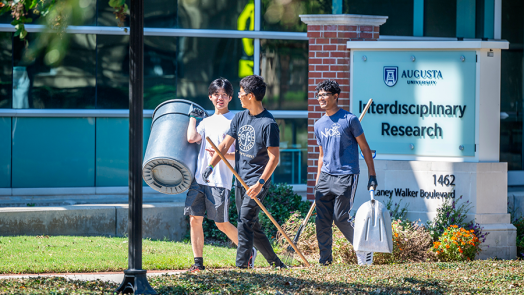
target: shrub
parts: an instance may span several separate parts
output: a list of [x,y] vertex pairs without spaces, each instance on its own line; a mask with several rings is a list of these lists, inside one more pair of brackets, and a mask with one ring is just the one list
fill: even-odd
[[[291,216],[293,212],[299,213],[301,217],[305,217],[310,207],[311,203],[306,201],[302,201],[302,197],[294,192],[291,186],[284,183],[275,184],[271,183],[268,194],[263,203],[266,208],[272,215],[275,220],[280,224],[284,223]],[[203,224],[204,236],[206,240],[212,240],[224,242],[230,241],[226,235],[217,228],[214,221],[204,218]],[[276,235],[277,229],[264,212],[260,210],[259,218],[261,226],[265,233],[270,239]],[[229,219],[230,223],[237,227],[238,216],[235,200],[235,190],[233,186],[229,200]],[[186,238],[189,239],[189,229]]]
[[451,225],[446,229],[441,237],[434,244],[432,251],[435,251],[440,261],[462,261],[474,259],[476,254],[480,253],[480,242],[473,229],[467,230],[456,225]]
[[[437,209],[437,215],[433,221],[427,221],[426,226],[434,240],[436,242],[451,225],[456,225],[465,229],[466,230],[472,230],[476,237],[478,237],[481,242],[484,242],[489,232],[483,232],[481,226],[473,221],[466,222],[467,214],[473,205],[468,201],[459,204],[457,200],[446,199],[442,205],[442,206]],[[462,196],[458,199],[462,199]]]
[[397,203],[393,203],[392,197],[391,195],[385,203],[385,208],[390,212],[390,216],[392,220],[406,220],[406,216],[408,211],[407,208],[408,208],[408,204],[401,206],[401,204],[402,200],[401,200]]
[[[393,253],[374,253],[374,264],[381,264],[411,262],[431,261],[436,259],[435,254],[429,250],[432,245],[432,238],[428,231],[417,222],[395,220],[392,222],[393,238]],[[335,225],[333,231],[333,259],[335,263],[357,264],[356,255],[352,245],[346,239]],[[301,235],[298,245],[298,247],[304,255],[308,255],[312,259],[318,259],[319,255],[314,219],[311,218]],[[302,220],[299,217],[299,213],[294,213],[282,227],[287,234],[291,236],[295,234]],[[284,249],[288,246],[287,242],[279,233],[277,236],[277,241]]]
[[513,224],[517,229],[517,236],[516,240],[517,252],[517,257],[520,258],[524,258],[524,217],[520,217],[512,222]]

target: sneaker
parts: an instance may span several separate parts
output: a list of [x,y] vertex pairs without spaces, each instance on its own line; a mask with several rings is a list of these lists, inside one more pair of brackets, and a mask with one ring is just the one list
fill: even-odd
[[373,261],[373,252],[357,251],[356,253],[358,264],[359,265],[372,265]]
[[319,262],[319,265],[324,266],[328,266],[332,264],[332,262],[330,261],[327,261],[323,262]]
[[200,266],[198,265],[194,264],[190,266],[189,272],[197,272],[205,270],[205,266]]
[[253,246],[250,258],[248,262],[248,268],[254,268],[255,260],[257,255],[257,251]]

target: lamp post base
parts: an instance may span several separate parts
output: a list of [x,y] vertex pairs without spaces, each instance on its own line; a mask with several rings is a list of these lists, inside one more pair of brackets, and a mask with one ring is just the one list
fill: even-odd
[[146,274],[147,270],[141,270],[129,269],[124,271],[124,278],[121,284],[116,290],[117,293],[131,294],[157,294],[155,290],[148,283]]

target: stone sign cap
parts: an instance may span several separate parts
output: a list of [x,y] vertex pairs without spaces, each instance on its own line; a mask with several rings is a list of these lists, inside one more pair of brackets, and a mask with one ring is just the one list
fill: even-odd
[[315,14],[313,15],[299,15],[302,21],[308,25],[338,25],[361,26],[379,26],[385,23],[389,16],[362,15],[350,14]]

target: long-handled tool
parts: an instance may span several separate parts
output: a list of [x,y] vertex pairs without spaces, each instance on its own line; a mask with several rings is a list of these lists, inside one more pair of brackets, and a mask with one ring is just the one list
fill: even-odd
[[[253,198],[259,206],[269,218],[272,222],[277,228],[279,232],[283,235],[293,248],[299,255],[304,262],[306,266],[310,267],[310,264],[297,247],[284,231],[281,227],[261,202],[257,198]],[[242,185],[246,191],[250,189],[247,185],[238,174],[218,149],[214,143],[213,143],[209,137],[206,137],[206,139],[221,158],[228,168],[232,171],[236,178]]]
[[[315,201],[313,201],[310,209],[307,215],[297,231],[293,240],[294,243],[297,244],[301,234],[303,230],[307,224],[311,216],[314,209],[315,209],[316,205]],[[292,262],[295,251],[294,247],[289,246],[286,250],[287,254],[285,254],[284,259],[284,263],[289,264]],[[371,105],[374,99],[370,98],[359,118],[360,123],[361,122]]]

